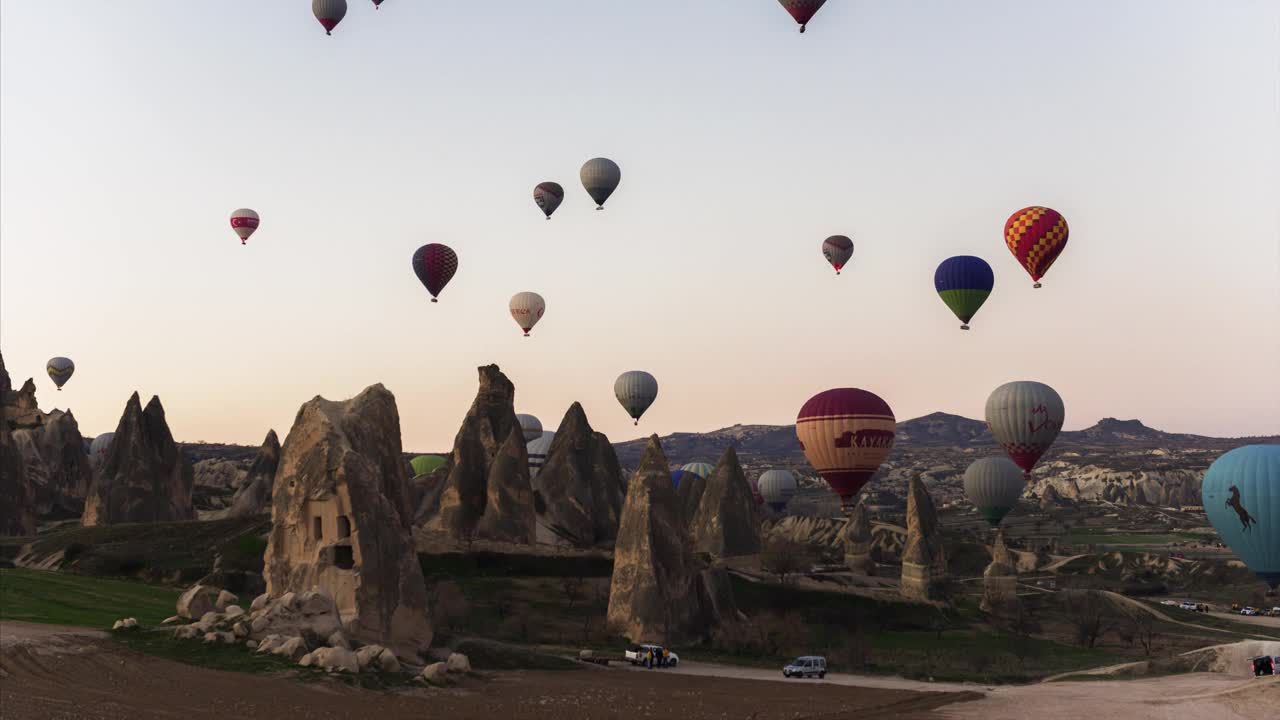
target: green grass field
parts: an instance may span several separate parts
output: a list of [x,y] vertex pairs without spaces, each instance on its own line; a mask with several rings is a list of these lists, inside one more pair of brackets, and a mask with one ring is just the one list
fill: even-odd
[[165,618],[174,614],[179,591],[132,581],[12,568],[0,570],[0,619],[109,629],[114,621],[127,617],[135,617],[142,625],[157,625]]

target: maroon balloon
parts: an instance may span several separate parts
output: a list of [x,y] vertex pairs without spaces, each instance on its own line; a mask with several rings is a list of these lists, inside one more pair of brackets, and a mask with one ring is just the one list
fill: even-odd
[[807,24],[821,7],[823,6],[826,0],[779,0],[781,5],[789,12],[796,22],[800,24],[800,32],[804,34]]
[[432,296],[432,302],[437,302],[437,296],[443,289],[454,275],[457,269],[458,261],[456,253],[449,247],[441,244],[431,243],[421,247],[415,252],[412,260],[413,270],[420,281]]
[[871,392],[854,388],[837,388],[820,393],[807,400],[797,416],[796,431],[801,447],[808,460],[840,497],[846,510],[852,508],[861,489],[872,477],[887,457],[894,443],[896,423],[892,410],[883,399]]

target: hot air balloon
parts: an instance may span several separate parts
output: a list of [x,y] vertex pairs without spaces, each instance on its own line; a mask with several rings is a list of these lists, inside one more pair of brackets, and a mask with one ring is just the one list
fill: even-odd
[[709,478],[714,471],[714,466],[708,463],[702,462],[691,462],[682,466],[681,470],[691,473],[705,479]]
[[328,36],[332,31],[345,16],[347,11],[347,0],[312,0],[312,7],[314,16],[325,29]]
[[827,0],[779,0],[780,3],[800,26],[800,33],[804,33],[806,29],[807,24],[821,7],[822,7]]
[[970,321],[989,296],[994,284],[994,276],[991,268],[983,259],[973,256],[955,256],[943,261],[935,272],[935,289],[944,302],[962,322],[961,329],[968,330]]
[[683,469],[679,469],[671,472],[671,479],[673,484],[673,488],[678,490],[682,482],[697,477],[695,474]]
[[94,438],[89,447],[89,457],[91,462],[99,465],[104,462],[114,436],[115,432],[109,432],[101,434]]
[[750,479],[750,484],[753,500],[756,506],[760,506],[764,504],[764,499],[759,489],[758,478]]
[[586,161],[580,171],[580,179],[587,192],[597,204],[597,210],[602,210],[605,202],[616,189],[620,182],[621,175],[619,166],[611,160],[604,158],[596,158]]
[[1280,444],[1243,446],[1225,453],[1211,464],[1202,481],[1202,504],[1210,522],[1233,552],[1273,590],[1280,586]]
[[536,204],[544,213],[548,221],[562,202],[564,195],[563,187],[557,183],[548,181],[540,183],[534,189],[533,196]]
[[551,432],[543,432],[540,437],[530,441],[527,445],[527,452],[529,460],[530,474],[531,479],[536,477],[545,463],[549,449],[555,437],[555,433]]
[[75,365],[71,359],[64,357],[53,357],[47,361],[46,368],[47,373],[60,391],[62,387],[71,377],[75,370]]
[[1021,469],[1006,457],[989,457],[980,459],[969,465],[964,474],[964,489],[967,497],[978,510],[981,515],[994,527],[998,526],[1003,518],[1015,507],[1026,486]]
[[246,244],[247,239],[254,233],[259,226],[260,220],[258,213],[251,209],[246,208],[242,208],[234,211],[231,215],[230,221],[232,229],[241,240],[243,245]]
[[517,414],[516,416],[522,431],[526,444],[527,444],[539,438],[543,435],[543,430],[541,422],[536,416],[529,414]]
[[380,9],[380,6],[384,0],[372,0],[375,7],[375,9]]
[[893,413],[885,401],[873,393],[856,388],[839,388],[822,392],[809,399],[801,409],[797,418],[796,431],[801,447],[809,461],[841,499],[842,507],[847,511],[852,510],[857,495],[887,457],[893,445],[896,425]]
[[429,474],[439,468],[445,465],[446,458],[435,455],[421,455],[411,459],[410,464],[416,477]]
[[1034,381],[1017,381],[1004,384],[993,391],[986,402],[985,413],[987,425],[996,441],[1008,454],[1011,460],[1024,471],[1024,479],[1030,483],[1032,469],[1060,432],[1064,421],[1065,411],[1061,397],[1050,386]]
[[640,418],[653,403],[658,393],[658,385],[656,379],[650,374],[643,371],[633,370],[621,374],[617,379],[614,387],[615,395],[619,402],[633,419],[637,425]]
[[524,332],[524,336],[528,337],[531,329],[536,325],[543,315],[545,310],[545,302],[539,294],[532,292],[520,292],[513,296],[509,303],[509,309],[513,318]]
[[759,493],[765,503],[776,512],[782,512],[796,492],[797,484],[793,475],[785,470],[772,469],[761,474],[757,482]]
[[454,251],[446,245],[432,243],[420,247],[414,254],[412,261],[413,270],[420,281],[432,296],[431,302],[438,302],[437,297],[456,272],[458,265],[458,260]]
[[843,267],[850,259],[854,251],[854,246],[851,239],[843,235],[832,235],[822,242],[822,251],[824,258],[833,266],[838,276]]
[[1034,288],[1041,288],[1040,279],[1044,276],[1067,244],[1069,231],[1065,218],[1057,211],[1046,207],[1032,206],[1016,211],[1006,222],[1004,233],[1007,246],[1034,281]]

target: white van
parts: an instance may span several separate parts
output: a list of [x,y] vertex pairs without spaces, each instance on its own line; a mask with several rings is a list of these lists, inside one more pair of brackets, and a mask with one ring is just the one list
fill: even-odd
[[783,674],[785,678],[798,677],[813,677],[824,678],[826,673],[826,662],[824,657],[818,656],[803,656],[794,660],[783,668]]

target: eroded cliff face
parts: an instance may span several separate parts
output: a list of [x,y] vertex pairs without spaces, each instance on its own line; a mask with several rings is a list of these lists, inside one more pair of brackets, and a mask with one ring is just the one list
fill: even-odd
[[539,526],[545,529],[548,536],[568,545],[585,548],[612,545],[619,530],[619,518],[627,488],[613,447],[606,436],[593,430],[580,404],[575,402],[566,413],[549,448],[546,461],[533,483]]
[[196,518],[192,501],[193,469],[175,442],[167,425],[164,409],[158,397],[153,397],[144,409],[136,391],[128,401],[102,466],[94,475],[86,500],[82,521],[85,526],[187,520]]
[[272,526],[265,557],[267,592],[274,597],[320,590],[335,602],[344,632],[361,642],[382,644],[407,657],[423,652],[432,640],[425,585],[412,540],[405,468],[401,454],[399,418],[394,396],[381,385],[373,385],[351,400],[336,402],[317,397],[302,406],[283,445],[272,493]]

